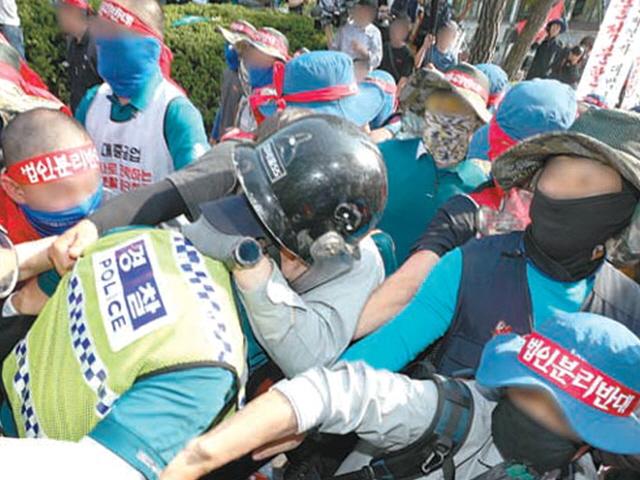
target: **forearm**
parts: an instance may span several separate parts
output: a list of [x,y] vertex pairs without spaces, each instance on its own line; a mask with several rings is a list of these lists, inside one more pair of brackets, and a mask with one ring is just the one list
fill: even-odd
[[95,224],[99,232],[103,233],[113,228],[130,225],[155,225],[171,219],[188,212],[187,207],[177,188],[166,178],[165,180],[128,192],[110,200],[88,218]]
[[397,315],[411,300],[428,274],[438,261],[440,257],[435,253],[428,251],[421,251],[413,255],[403,264],[401,268],[384,282],[372,295],[366,305],[360,317],[354,338],[356,340],[361,338],[376,330]]
[[236,414],[204,435],[193,440],[172,462],[162,475],[162,480],[187,480],[199,478],[208,472],[215,470],[261,447],[295,433],[298,428],[293,408],[287,399],[277,391],[271,391],[257,398]]
[[51,245],[53,244],[57,237],[48,237],[43,239],[22,243],[15,246],[18,258],[19,270],[19,280],[24,280],[33,277],[54,267],[49,258],[48,251]]
[[274,388],[288,399],[293,408],[299,433],[315,428],[327,433],[340,434],[355,432],[363,439],[377,447],[387,450],[397,450],[411,444],[423,435],[433,419],[437,402],[437,388],[432,381],[412,381],[406,376],[375,370],[362,363],[339,363],[333,369],[315,368],[291,380],[279,382]]

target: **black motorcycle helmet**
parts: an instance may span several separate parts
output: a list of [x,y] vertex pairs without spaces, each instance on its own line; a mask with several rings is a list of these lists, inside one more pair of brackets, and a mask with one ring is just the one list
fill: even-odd
[[345,253],[357,257],[359,253],[357,247],[359,241],[375,227],[383,212],[387,198],[387,184],[386,169],[379,150],[367,135],[350,122],[334,116],[313,114],[294,121],[257,144],[239,143],[233,149],[233,162],[244,194],[239,197],[223,199],[201,206],[203,214],[214,226],[226,233],[256,237],[260,236],[256,223],[278,244],[310,265],[320,257],[325,258]]

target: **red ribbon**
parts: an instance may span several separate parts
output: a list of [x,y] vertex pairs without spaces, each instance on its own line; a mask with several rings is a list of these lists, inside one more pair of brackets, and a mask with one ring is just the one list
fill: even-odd
[[55,151],[27,159],[7,167],[6,175],[20,185],[33,185],[47,183],[67,178],[86,171],[93,170],[99,171],[100,166],[99,157],[96,149],[92,142],[78,147]]
[[489,91],[485,88],[471,75],[458,71],[452,71],[445,73],[445,76],[451,84],[461,89],[471,91],[481,96],[486,104],[489,100]]
[[102,18],[127,28],[142,35],[152,37],[158,40],[161,45],[161,53],[159,63],[162,73],[165,77],[169,78],[171,73],[171,64],[173,59],[173,55],[170,49],[164,42],[163,36],[142,20],[137,15],[121,5],[114,0],[104,0],[101,5],[97,14]]
[[385,82],[379,78],[371,77],[366,77],[364,81],[373,84],[377,86],[384,92],[395,97],[397,92],[397,85],[391,83]]
[[489,145],[488,156],[490,161],[494,161],[500,155],[518,143],[518,141],[510,136],[502,129],[494,116],[489,123],[488,140]]
[[253,141],[255,140],[255,136],[253,133],[244,131],[237,128],[233,128],[228,131],[221,137],[220,141],[221,143],[226,141],[233,140],[248,140]]
[[505,91],[502,91],[497,93],[489,95],[489,98],[487,103],[488,107],[496,107],[500,104],[503,99],[505,95]]
[[256,120],[260,123],[264,120],[264,116],[260,113],[260,108],[266,104],[275,102],[277,111],[283,110],[287,107],[288,103],[303,103],[336,101],[349,96],[357,94],[359,90],[357,84],[338,85],[288,94],[283,94],[285,66],[281,61],[274,64],[273,77],[273,87],[268,87],[259,89],[250,96],[249,101]]

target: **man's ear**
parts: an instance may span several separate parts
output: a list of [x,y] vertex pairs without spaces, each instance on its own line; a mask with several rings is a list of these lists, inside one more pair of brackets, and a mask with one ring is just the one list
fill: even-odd
[[18,204],[22,204],[26,203],[25,193],[22,187],[16,182],[5,174],[0,174],[0,186],[11,199]]

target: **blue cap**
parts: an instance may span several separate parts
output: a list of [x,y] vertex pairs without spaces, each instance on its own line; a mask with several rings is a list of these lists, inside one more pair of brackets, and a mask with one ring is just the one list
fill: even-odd
[[536,79],[518,83],[509,90],[500,104],[494,118],[502,130],[512,138],[516,140],[522,140],[538,134],[556,131],[566,131],[573,123],[577,114],[577,101],[575,91],[569,86],[556,80],[542,79]]
[[[373,129],[381,128],[393,113],[394,113],[396,104],[396,82],[391,74],[383,70],[373,70],[364,81],[366,83],[372,83],[383,90],[384,98],[384,105],[379,113],[370,123],[370,128]],[[380,87],[384,84],[384,88]]]
[[[518,358],[528,339],[512,333],[495,336],[484,348],[476,378],[480,389],[488,389],[487,396],[495,396],[496,390],[508,387],[534,388],[546,391],[559,406],[572,429],[589,445],[614,453],[623,454],[640,454],[640,411],[638,407],[629,416],[618,416],[585,402],[581,398],[591,398],[588,387],[600,385],[597,374],[590,378],[584,376],[583,366],[573,367],[573,373],[566,375],[558,368],[555,375],[543,374]],[[539,325],[534,332],[548,344],[553,342],[573,358],[578,359],[640,396],[640,376],[637,369],[640,364],[640,339],[621,323],[599,315],[589,313],[559,314]],[[559,378],[575,388],[581,387],[573,395],[557,384]],[[568,362],[562,362],[563,369],[572,370]],[[614,410],[614,400],[606,406]],[[531,336],[528,341],[530,346],[534,340]],[[550,373],[555,370],[551,367],[546,367]]]
[[489,160],[488,152],[489,148],[489,141],[488,137],[489,129],[489,125],[484,125],[474,133],[470,141],[467,156],[468,159],[472,159]]
[[[287,95],[317,90],[340,85],[349,85],[356,84],[353,62],[349,56],[341,52],[325,51],[313,51],[299,56],[288,62],[285,67],[284,76],[283,95]],[[359,126],[365,126],[379,115],[385,103],[384,95],[381,89],[372,83],[363,83],[358,86],[358,93],[344,97],[338,100],[309,102],[286,102],[289,106],[314,110],[314,112],[338,116],[350,121]],[[259,107],[261,113],[266,116],[271,116],[277,112],[277,105],[273,102]]]
[[490,85],[490,95],[496,95],[504,91],[509,86],[509,80],[507,74],[500,66],[489,63],[479,64],[474,66],[481,71],[489,79]]

